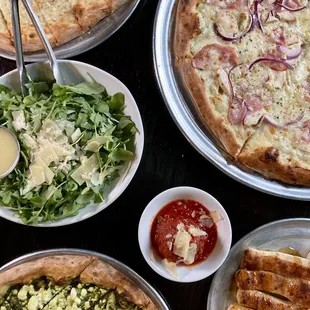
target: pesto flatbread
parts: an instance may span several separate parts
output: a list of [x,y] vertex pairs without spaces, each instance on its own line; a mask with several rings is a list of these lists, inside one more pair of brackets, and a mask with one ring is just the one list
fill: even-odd
[[308,0],[179,0],[178,5],[173,51],[179,73],[206,125],[220,141],[226,150],[235,160],[269,178],[279,180],[286,183],[310,186],[310,55],[309,35],[310,31],[310,9]]
[[78,255],[61,255],[42,258],[16,266],[0,273],[0,310],[59,310],[63,309],[70,310],[82,310],[86,309],[101,310],[153,310],[157,309],[150,299],[134,283],[113,267],[95,257]]
[[[44,30],[52,46],[59,46],[75,38],[88,31],[104,18],[111,14],[121,6],[132,0],[55,0],[51,1],[45,0],[31,0],[32,6],[39,19]],[[25,52],[31,52],[43,49],[43,46],[27,13],[21,1],[19,1],[21,25],[21,29],[23,41],[23,47]],[[0,37],[1,49],[9,51],[13,51],[13,36],[11,16],[11,2],[8,0],[0,0]]]

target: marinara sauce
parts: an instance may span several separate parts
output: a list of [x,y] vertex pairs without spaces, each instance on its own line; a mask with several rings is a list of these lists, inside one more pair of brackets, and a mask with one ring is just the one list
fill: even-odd
[[167,204],[158,212],[153,221],[151,228],[151,237],[152,247],[161,258],[179,264],[184,265],[184,259],[174,253],[174,244],[177,234],[180,229],[181,224],[184,232],[193,232],[193,227],[199,230],[198,237],[196,232],[191,237],[190,243],[195,243],[197,246],[194,261],[190,264],[185,265],[194,265],[206,259],[214,249],[217,241],[217,227],[210,215],[210,211],[204,206],[198,202],[193,200],[176,200]]

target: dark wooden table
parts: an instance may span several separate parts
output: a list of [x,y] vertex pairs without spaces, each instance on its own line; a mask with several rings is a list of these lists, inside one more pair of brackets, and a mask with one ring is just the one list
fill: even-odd
[[[74,58],[101,68],[114,75],[127,85],[137,102],[144,122],[145,132],[145,148],[142,161],[137,174],[122,196],[106,210],[86,221],[65,227],[48,229],[28,227],[12,223],[0,218],[1,249],[0,260],[1,265],[23,254],[38,250],[63,247],[78,248],[93,250],[112,256],[131,267],[162,293],[173,310],[202,310],[206,308],[209,287],[212,277],[199,282],[190,284],[180,284],[168,281],[155,273],[143,259],[138,244],[137,230],[141,213],[150,200],[160,192],[171,187],[185,185],[201,188],[217,198],[227,211],[232,223],[234,243],[247,233],[261,225],[279,219],[294,217],[308,217],[310,213],[309,203],[282,199],[258,192],[235,181],[218,170],[199,154],[183,137],[170,116],[158,89],[153,70],[152,43],[153,22],[158,0],[142,0],[134,14],[120,30],[104,43],[90,51]],[[14,62],[0,58],[0,75],[15,68]]]

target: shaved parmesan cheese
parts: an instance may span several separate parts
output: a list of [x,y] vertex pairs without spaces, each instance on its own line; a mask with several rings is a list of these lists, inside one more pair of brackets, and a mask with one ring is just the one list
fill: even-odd
[[189,247],[188,254],[187,252],[187,256],[184,260],[184,263],[188,265],[192,264],[193,262],[194,264],[196,254],[197,252],[197,244],[193,243],[191,243]]
[[168,234],[164,237],[169,238],[173,237],[172,236],[172,234]]
[[176,263],[172,262],[170,262],[166,259],[163,259],[162,261],[164,265],[167,270],[173,277],[178,278],[179,278],[179,276],[177,272],[177,267]]
[[22,131],[20,130],[24,129],[26,130],[27,128],[23,111],[13,111],[12,114],[13,120],[12,124],[15,130],[18,131]]
[[45,147],[39,150],[41,151],[38,152],[38,156],[44,161],[46,165],[48,165],[53,162],[58,162],[59,158],[55,152],[54,149],[51,145],[49,145]]
[[37,186],[43,184],[45,181],[45,179],[43,167],[37,166],[30,166],[30,169],[31,177],[35,186]]
[[173,243],[170,241],[168,241],[167,244],[169,250],[171,251],[172,249]]
[[185,227],[183,223],[179,223],[177,226],[178,231],[184,231]]
[[83,163],[77,170],[72,173],[71,177],[80,185],[81,185],[87,180],[91,180],[91,178],[94,172],[98,170],[99,167],[99,163],[98,159],[97,154],[94,154],[84,162]]
[[212,211],[211,210],[210,215],[213,220],[215,224],[216,223],[222,220],[223,220],[223,218],[219,212],[217,211]]
[[71,141],[74,143],[78,140],[81,134],[81,131],[78,127],[71,136]]
[[192,225],[191,224],[188,230],[191,235],[195,237],[202,236],[204,236],[208,234],[205,231],[201,230],[198,228]]
[[92,141],[88,142],[88,143],[85,148],[86,151],[97,152],[99,149],[101,145],[99,142],[95,141]]
[[186,258],[188,254],[191,237],[191,235],[187,232],[183,231],[179,231],[177,234],[174,242],[173,253],[183,258]]

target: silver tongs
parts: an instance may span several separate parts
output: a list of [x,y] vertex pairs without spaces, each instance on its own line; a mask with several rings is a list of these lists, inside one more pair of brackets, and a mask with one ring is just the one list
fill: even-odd
[[[12,10],[12,19],[14,39],[15,46],[16,52],[16,60],[17,68],[19,73],[22,95],[26,96],[28,91],[24,84],[29,83],[29,79],[25,65],[22,44],[21,29],[20,24],[19,9],[19,5],[18,0],[11,0]],[[32,21],[35,28],[43,44],[48,57],[49,63],[53,73],[55,79],[58,84],[64,85],[64,81],[55,55],[51,46],[41,25],[39,20],[33,9],[29,0],[21,0],[24,5],[29,16]]]

